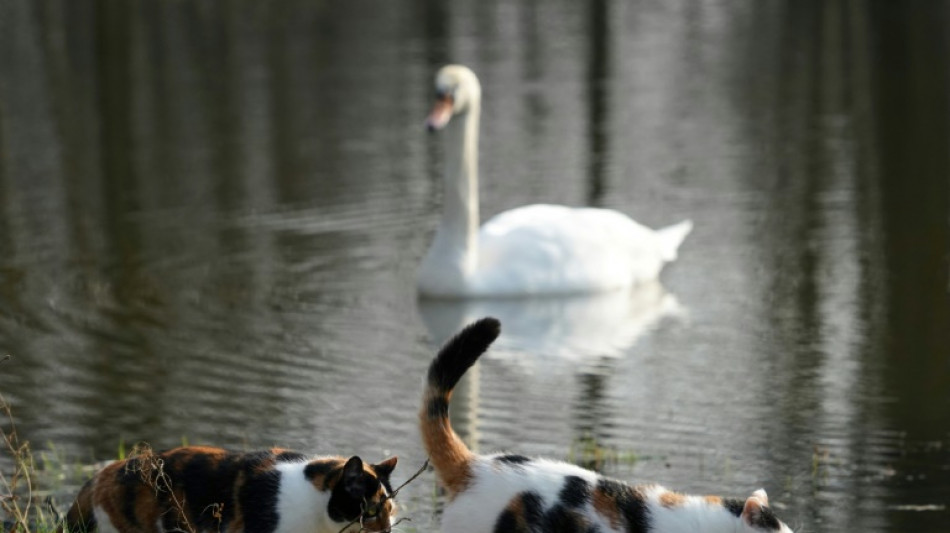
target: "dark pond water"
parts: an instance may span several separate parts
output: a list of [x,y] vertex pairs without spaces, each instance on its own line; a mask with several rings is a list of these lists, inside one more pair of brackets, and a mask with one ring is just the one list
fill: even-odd
[[[298,2],[2,0],[0,4],[0,352],[15,356],[0,366],[0,390],[14,408],[21,437],[84,463],[113,458],[120,444],[146,440],[158,448],[188,442],[251,448],[276,444],[321,453],[400,454],[403,480],[424,460],[414,423],[422,376],[436,345],[469,317],[493,313],[504,320],[505,335],[457,396],[456,425],[479,450],[503,449],[594,463],[587,449],[603,449],[605,473],[634,482],[656,481],[685,491],[742,495],[764,486],[786,520],[803,531],[950,532],[950,177],[950,3],[938,1],[483,1]],[[484,87],[481,156],[483,216],[533,201],[612,207],[655,227],[692,217],[696,228],[658,284],[622,296],[461,304],[417,302],[413,274],[434,230],[441,202],[442,144],[423,130],[435,69],[448,61],[470,65]],[[416,531],[432,530],[439,501],[431,473],[407,488],[402,504]]]

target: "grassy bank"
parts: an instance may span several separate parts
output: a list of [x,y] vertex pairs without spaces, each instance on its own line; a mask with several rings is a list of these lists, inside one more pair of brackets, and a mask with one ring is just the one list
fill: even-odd
[[[0,393],[0,411],[4,419],[0,428],[3,459],[0,463],[4,468],[0,470],[0,508],[3,514],[3,530],[9,532],[36,532],[40,533],[55,531],[59,520],[52,499],[40,500],[36,463],[29,442],[21,440],[17,432],[10,405]],[[6,356],[0,362],[6,361],[10,356]]]

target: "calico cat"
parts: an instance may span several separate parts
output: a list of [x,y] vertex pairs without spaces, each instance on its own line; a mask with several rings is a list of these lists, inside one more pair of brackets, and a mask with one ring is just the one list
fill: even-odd
[[494,318],[483,318],[467,327],[446,343],[430,365],[420,413],[422,439],[438,477],[448,493],[449,501],[442,515],[442,531],[446,533],[606,533],[767,532],[791,533],[791,529],[776,518],[769,507],[766,493],[759,489],[744,501],[714,496],[691,496],[673,492],[657,485],[631,486],[571,464],[516,455],[478,455],[472,452],[452,429],[448,416],[449,401],[454,387],[462,376],[500,334],[500,323]]
[[365,463],[358,457],[308,457],[300,453],[279,449],[245,453],[210,447],[190,446],[157,453],[146,452],[108,465],[84,485],[66,517],[65,528],[69,533],[88,532],[156,533],[170,531],[188,532],[267,533],[339,533],[350,523],[345,531],[390,532],[395,511],[389,479],[398,459],[394,456],[376,465]]

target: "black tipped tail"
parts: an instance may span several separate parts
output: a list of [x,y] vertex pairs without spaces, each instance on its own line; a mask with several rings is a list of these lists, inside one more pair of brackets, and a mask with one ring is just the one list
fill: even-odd
[[466,372],[488,348],[500,334],[501,324],[497,319],[490,317],[485,317],[467,326],[444,345],[430,366],[428,374],[428,385],[434,392],[445,394],[451,391]]
[[432,362],[429,369],[426,388],[420,412],[420,426],[422,439],[431,461],[444,487],[452,494],[456,494],[466,487],[471,478],[471,462],[475,456],[453,430],[449,418],[449,403],[452,391],[464,374],[487,349],[500,333],[500,322],[493,318],[484,318],[467,326],[444,345]]

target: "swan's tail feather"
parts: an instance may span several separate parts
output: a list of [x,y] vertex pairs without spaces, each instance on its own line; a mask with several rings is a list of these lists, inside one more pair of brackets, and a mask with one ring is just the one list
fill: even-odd
[[432,463],[442,483],[451,494],[456,494],[465,488],[471,476],[470,469],[474,454],[453,430],[448,417],[448,409],[452,391],[465,373],[488,348],[500,333],[500,321],[490,317],[481,319],[467,326],[444,345],[430,365],[426,387],[420,412],[420,423],[423,442]]
[[688,219],[673,225],[659,229],[657,232],[661,248],[661,256],[664,262],[671,262],[677,258],[677,252],[680,245],[693,228],[693,222]]

